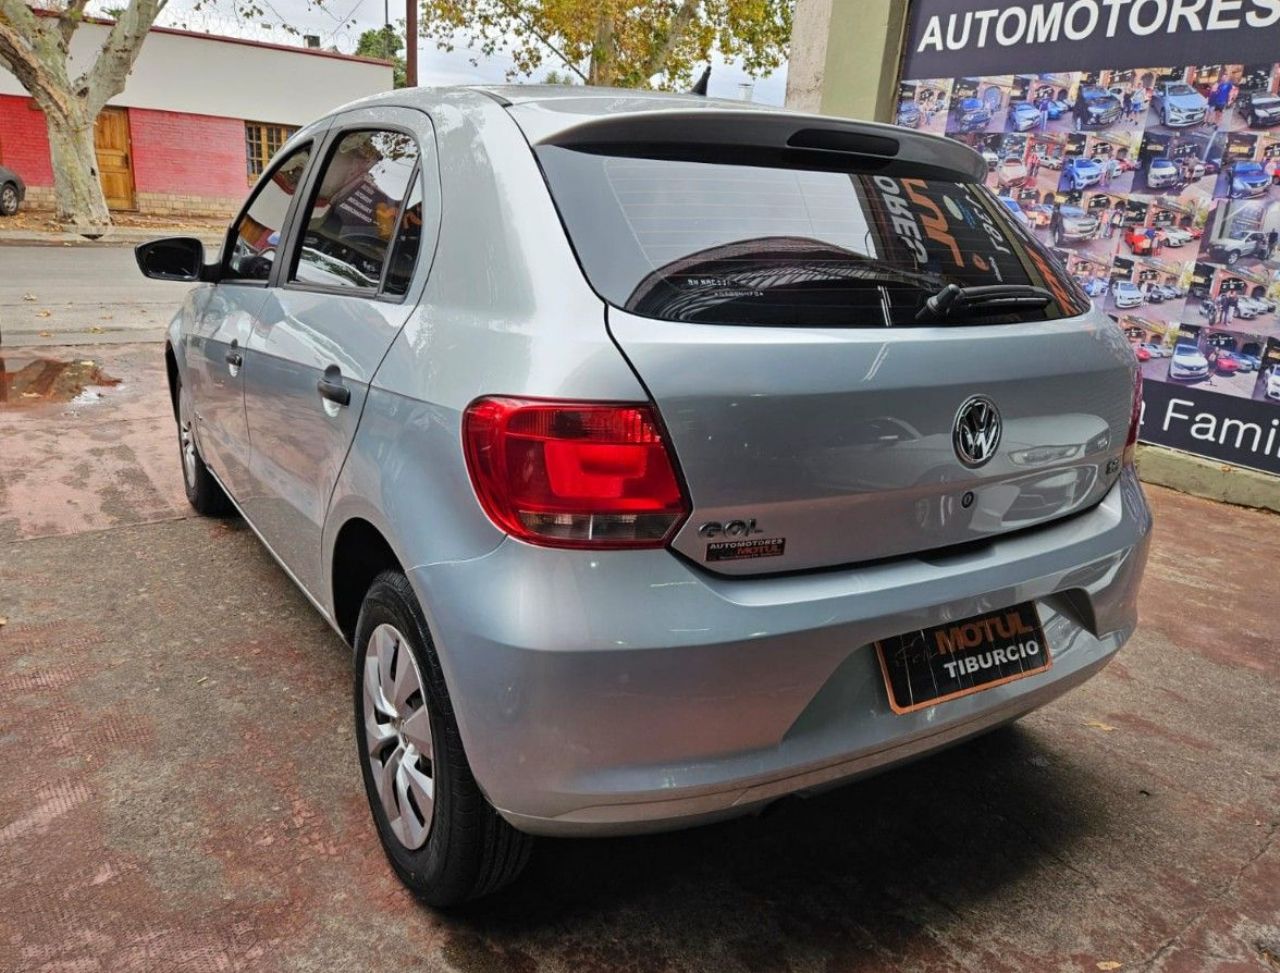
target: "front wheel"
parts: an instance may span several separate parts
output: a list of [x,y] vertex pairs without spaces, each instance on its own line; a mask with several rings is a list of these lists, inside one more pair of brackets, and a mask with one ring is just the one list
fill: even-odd
[[11,183],[6,183],[0,189],[0,215],[7,216],[11,216],[17,213],[19,206],[19,199],[17,188]]
[[355,635],[354,715],[364,786],[382,846],[399,879],[428,904],[444,909],[488,894],[516,879],[528,860],[533,840],[510,826],[485,799],[471,773],[437,656],[421,607],[405,575],[389,570],[376,577],[362,604]]

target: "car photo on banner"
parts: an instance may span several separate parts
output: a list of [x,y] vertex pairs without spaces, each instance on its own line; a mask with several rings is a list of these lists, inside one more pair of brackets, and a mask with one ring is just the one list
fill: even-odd
[[1184,324],[1177,329],[1168,366],[1167,381],[1185,386],[1208,389],[1216,393],[1244,399],[1266,399],[1268,387],[1276,371],[1275,363],[1280,354],[1275,340],[1249,332]]
[[1208,214],[1200,241],[1199,254],[1200,260],[1236,270],[1255,272],[1265,272],[1280,267],[1280,210],[1274,201],[1222,199]]
[[[902,98],[914,101],[919,90],[950,91],[946,111],[932,116],[947,135],[973,147],[987,161],[987,185],[1011,218],[1038,238],[1061,261],[1088,297],[1115,319],[1129,339],[1145,379],[1227,396],[1280,406],[1280,317],[1276,309],[1280,296],[1280,60],[1258,63],[1174,64],[1126,69],[1079,62],[1069,70],[1031,74],[974,74],[901,84]],[[1231,460],[1280,473],[1280,456],[1259,458],[1250,452],[1230,455]],[[925,123],[907,107],[902,120],[911,127]],[[1144,425],[1144,438],[1161,441],[1161,429]],[[999,66],[1002,52],[991,50],[988,63]],[[1226,456],[1217,442],[1204,455]],[[1185,435],[1173,444],[1188,449]]]
[[1067,192],[1051,194],[1050,201],[1039,204],[1038,211],[1044,218],[1037,221],[1034,231],[1039,239],[1052,248],[1069,251],[1100,262],[1108,262],[1115,250],[1116,240],[1122,229],[1124,197],[1103,192]]
[[1172,337],[1178,332],[1178,327],[1144,317],[1142,311],[1112,316],[1131,343],[1145,380],[1163,381],[1167,376],[1169,365],[1167,360],[1172,356]]
[[944,135],[953,82],[950,78],[902,82],[899,88],[899,98],[895,121],[898,126]]
[[1103,309],[1114,316],[1127,313],[1136,314],[1162,331],[1181,323],[1192,265],[1159,258],[1146,259],[1117,256],[1113,261],[1109,292],[1102,305]]
[[1222,146],[1216,143],[1214,133],[1200,129],[1175,133],[1147,131],[1143,134],[1131,189],[1135,194],[1160,194],[1182,198],[1197,197],[1205,206],[1212,199],[1220,171]]
[[1211,264],[1197,263],[1192,270],[1189,292],[1182,318],[1183,324],[1252,331],[1267,338],[1280,338],[1280,316],[1276,313],[1280,298],[1280,282],[1275,271],[1219,267]]

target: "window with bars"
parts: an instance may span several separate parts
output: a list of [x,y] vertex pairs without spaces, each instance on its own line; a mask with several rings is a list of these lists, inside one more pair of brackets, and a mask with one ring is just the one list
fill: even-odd
[[253,122],[245,122],[246,142],[247,181],[251,186],[265,170],[270,160],[288,139],[293,134],[298,130],[296,126],[277,125]]

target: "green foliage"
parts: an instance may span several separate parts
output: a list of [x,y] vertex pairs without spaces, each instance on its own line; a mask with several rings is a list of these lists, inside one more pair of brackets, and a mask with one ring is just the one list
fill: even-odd
[[786,61],[795,0],[423,0],[423,35],[447,51],[460,41],[483,57],[503,51],[516,61],[510,77],[531,76],[547,62],[567,70],[586,83],[632,87],[688,88],[697,68],[707,62],[713,48],[728,58],[739,57],[750,75],[766,74]]
[[404,41],[395,25],[385,25],[384,27],[366,30],[360,35],[355,50],[356,55],[390,61],[393,66],[394,88],[403,88],[406,84],[406,71],[405,60],[401,53],[404,47]]

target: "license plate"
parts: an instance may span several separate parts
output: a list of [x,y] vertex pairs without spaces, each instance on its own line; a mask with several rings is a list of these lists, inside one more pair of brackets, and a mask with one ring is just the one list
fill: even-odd
[[1050,652],[1034,603],[1026,603],[963,620],[907,633],[875,643],[892,711],[902,714],[970,694],[1047,670],[1051,666]]

